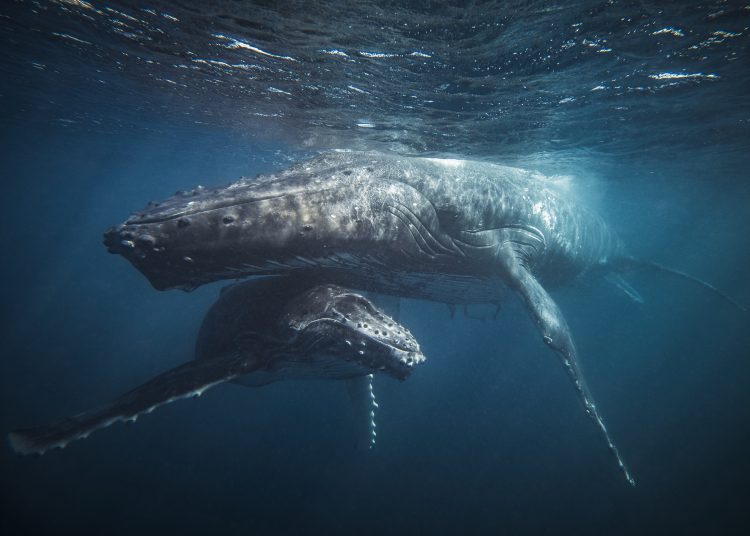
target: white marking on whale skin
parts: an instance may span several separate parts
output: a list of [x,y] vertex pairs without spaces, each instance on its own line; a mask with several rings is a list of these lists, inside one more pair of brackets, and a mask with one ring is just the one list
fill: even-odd
[[272,267],[286,269],[284,268],[289,268],[291,267],[284,263],[271,260],[269,260],[265,262],[267,265]]
[[371,404],[370,421],[370,441],[369,448],[372,449],[376,446],[376,438],[377,434],[376,427],[375,414],[375,410],[378,406],[375,395],[373,385],[374,375],[370,373],[367,377],[369,394]]
[[300,266],[305,265],[314,267],[317,266],[314,261],[314,260],[300,256],[295,256],[296,260],[300,263]]
[[424,158],[428,161],[439,165],[444,167],[451,168],[457,168],[462,167],[466,164],[465,160],[456,159],[436,158]]
[[544,203],[540,201],[536,203],[532,206],[532,214],[539,215],[542,220],[546,226],[550,227],[554,224],[555,219],[553,215],[546,207]]

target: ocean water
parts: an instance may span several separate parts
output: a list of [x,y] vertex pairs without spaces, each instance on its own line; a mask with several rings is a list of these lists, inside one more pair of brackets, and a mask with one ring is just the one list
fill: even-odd
[[[101,232],[152,200],[198,184],[215,185],[282,168],[327,148],[347,148],[500,162],[560,176],[580,202],[597,210],[637,255],[701,277],[748,306],[750,241],[750,6],[742,2],[118,2],[37,0],[0,4],[0,168],[2,183],[2,305],[0,377],[0,432],[45,423],[98,405],[192,356],[197,327],[222,284],[206,285],[191,293],[157,291],[121,257],[106,254]],[[341,382],[287,382],[254,389],[225,384],[194,400],[170,404],[130,425],[116,425],[41,457],[22,457],[0,448],[0,530],[4,534],[499,534],[746,534],[749,526],[750,317],[697,286],[645,271],[626,276],[645,300],[638,305],[605,279],[582,279],[553,292],[573,332],[591,391],[638,485],[628,487],[583,411],[557,358],[545,347],[521,305],[511,300],[498,315],[450,313],[443,304],[403,300],[400,320],[418,337],[428,361],[403,383],[376,376],[378,439],[375,450],[355,448],[355,415]]]

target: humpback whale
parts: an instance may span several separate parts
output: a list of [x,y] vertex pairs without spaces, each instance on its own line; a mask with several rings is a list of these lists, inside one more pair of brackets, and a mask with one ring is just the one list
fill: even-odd
[[[199,395],[211,387],[226,382],[257,386],[288,379],[334,379],[351,381],[382,372],[400,380],[407,378],[413,367],[425,361],[419,345],[410,332],[361,295],[339,286],[327,284],[311,287],[307,280],[273,277],[227,287],[205,316],[196,341],[194,360],[163,373],[119,397],[104,407],[84,412],[51,425],[14,431],[8,435],[12,448],[20,454],[42,453],[53,448],[63,448],[71,441],[84,438],[94,431],[120,421],[135,421],[137,417],[175,400]],[[370,382],[368,396],[374,398]]]
[[411,157],[364,152],[333,151],[313,157],[278,173],[243,179],[222,188],[196,188],[147,207],[105,233],[104,242],[110,252],[120,254],[141,271],[156,289],[192,289],[207,282],[263,274],[291,273],[312,275],[354,288],[456,304],[487,303],[499,304],[511,294],[520,297],[546,344],[558,354],[584,406],[629,483],[635,483],[608,432],[581,374],[577,352],[565,317],[547,290],[589,273],[614,273],[640,267],[659,270],[692,280],[727,299],[732,300],[712,286],[680,272],[632,257],[616,234],[595,214],[568,197],[552,180],[532,171],[481,162]]

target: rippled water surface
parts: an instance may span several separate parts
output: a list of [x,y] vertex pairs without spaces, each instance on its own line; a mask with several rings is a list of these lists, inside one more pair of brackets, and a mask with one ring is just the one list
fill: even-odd
[[181,125],[202,124],[225,126],[250,136],[271,132],[298,145],[312,148],[354,146],[415,153],[432,152],[490,159],[559,151],[590,151],[609,154],[643,153],[667,146],[675,150],[694,149],[715,143],[737,147],[748,137],[747,70],[749,9],[743,2],[482,2],[200,2],[106,3],[61,0],[46,2],[16,1],[2,6],[3,75],[13,82],[3,116],[26,120],[38,117],[95,128],[138,126],[148,128],[154,113]]
[[[0,177],[2,181],[0,371],[0,432],[45,422],[97,405],[192,356],[197,327],[222,285],[208,285],[191,293],[155,291],[124,259],[105,253],[100,233],[146,203],[199,184],[213,185],[280,169],[324,149],[361,149],[512,164],[551,175],[568,194],[600,214],[635,255],[697,276],[750,305],[750,61],[750,4],[746,2],[502,1],[326,2],[130,2],[10,0],[0,3]],[[400,319],[416,336],[429,360],[404,383],[375,377],[379,401],[377,450],[364,452],[353,444],[354,415],[344,388],[334,382],[286,382],[258,389],[221,386],[196,401],[172,404],[130,426],[115,426],[41,458],[20,457],[0,448],[0,531],[4,534],[193,534],[747,534],[750,418],[749,318],[700,288],[659,274],[631,273],[626,279],[645,299],[640,305],[607,280],[584,279],[553,293],[574,334],[587,380],[611,434],[639,484],[633,489],[624,482],[578,402],[565,372],[542,342],[522,306],[511,299],[500,311],[448,311],[443,304],[403,300]]]

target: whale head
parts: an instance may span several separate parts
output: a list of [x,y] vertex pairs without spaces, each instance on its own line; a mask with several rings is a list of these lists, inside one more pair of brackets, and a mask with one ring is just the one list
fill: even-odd
[[290,358],[313,366],[317,375],[330,378],[344,378],[376,373],[384,373],[401,380],[407,377],[415,365],[423,363],[426,359],[418,343],[408,330],[378,308],[369,300],[356,292],[334,285],[325,284],[316,286],[290,301],[281,316],[280,324],[286,329],[287,338],[285,351]]
[[224,187],[180,192],[160,203],[153,203],[105,233],[104,242],[110,252],[124,256],[159,290],[174,288],[189,290],[208,282],[264,274],[281,274],[297,269],[330,269],[359,270],[363,265],[414,266],[444,254],[455,254],[455,246],[440,230],[435,210],[431,203],[413,187],[386,174],[375,164],[336,160],[332,162],[323,158],[299,165],[275,175],[244,179]]

